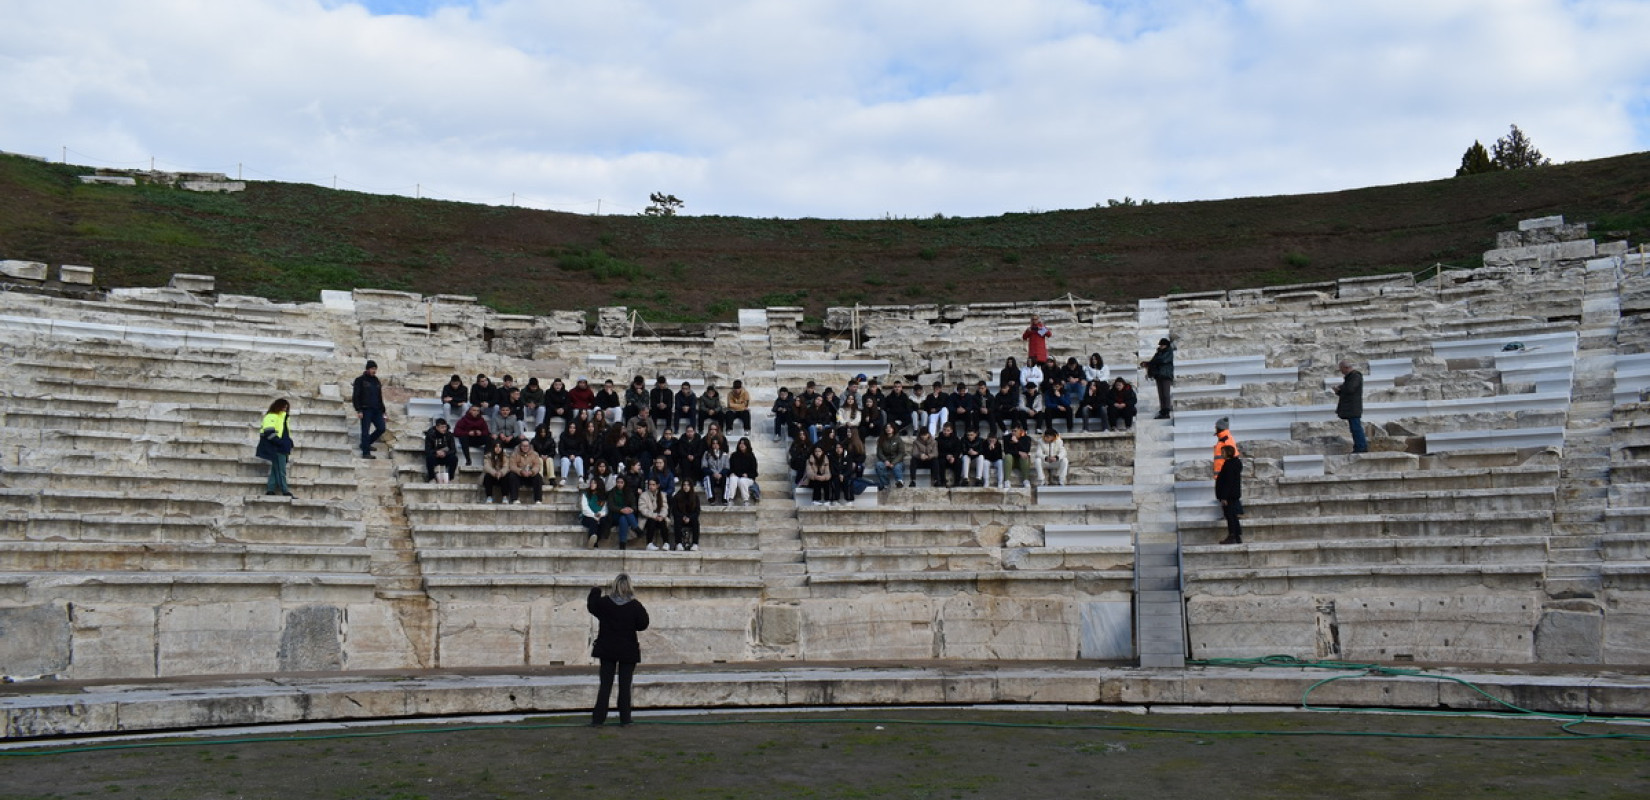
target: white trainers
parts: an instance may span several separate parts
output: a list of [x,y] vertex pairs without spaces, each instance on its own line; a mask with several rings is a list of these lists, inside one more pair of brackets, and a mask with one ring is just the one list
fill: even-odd
[[816,501],[812,501],[812,505],[817,506],[823,506],[827,504],[822,501],[814,500]]
[[483,502],[486,504],[491,504],[494,502],[492,497],[486,497]]
[[699,551],[699,544],[691,544],[687,549],[694,551]]
[[650,542],[647,546],[646,550],[652,551],[656,551],[660,549],[656,544]]

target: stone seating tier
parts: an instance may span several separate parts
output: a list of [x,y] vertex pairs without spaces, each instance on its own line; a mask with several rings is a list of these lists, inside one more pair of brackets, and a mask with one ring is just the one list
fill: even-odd
[[1047,597],[1052,594],[1081,598],[1108,597],[1114,599],[1125,599],[1133,588],[1134,574],[1132,569],[1086,571],[1044,570],[1031,571],[1001,570],[930,572],[867,572],[809,575],[809,586],[813,597],[824,599],[856,598],[870,592],[899,595],[910,594],[938,597],[958,595],[987,595],[998,599]]
[[1194,580],[1207,571],[1250,568],[1257,569],[1328,566],[1441,565],[1544,564],[1547,557],[1547,536],[1480,537],[1476,536],[1447,536],[1418,540],[1377,540],[1359,539],[1310,542],[1245,542],[1243,546],[1193,545],[1184,550],[1189,579]]
[[1037,548],[1000,551],[975,547],[907,547],[897,548],[875,547],[811,548],[807,553],[807,570],[810,575],[838,575],[860,573],[895,573],[974,572],[1010,569],[1030,572],[1047,570],[1088,571],[1132,570],[1133,548],[1126,546],[1109,548],[1064,549],[1057,551],[1045,551]]
[[700,551],[649,551],[633,544],[627,551],[580,549],[538,550],[532,549],[448,549],[420,548],[419,557],[425,577],[468,575],[506,576],[583,574],[595,575],[619,573],[679,576],[759,576],[761,557],[759,552],[707,549],[702,544]]
[[323,500],[292,499],[281,497],[201,497],[149,491],[134,492],[95,490],[0,488],[0,509],[32,513],[53,513],[94,515],[118,515],[125,519],[139,521],[150,519],[161,520],[171,517],[220,519],[228,517],[237,506],[247,515],[276,516],[288,519],[317,520],[347,519],[360,513],[359,504]]
[[[148,459],[149,468],[130,468],[129,472],[109,474],[71,470],[70,461],[80,461],[53,454],[42,459],[59,465],[55,470],[26,466],[9,469],[0,479],[5,486],[83,490],[106,490],[130,493],[149,491],[169,491],[184,495],[261,497],[265,489],[268,463],[254,458],[242,460],[202,456],[197,464],[184,457],[170,459],[164,468],[155,457]],[[292,470],[288,480],[294,494],[308,500],[352,500],[359,495],[358,483],[350,476],[338,474],[342,468],[329,469],[312,465],[303,465]],[[87,466],[108,465],[100,458],[86,458]],[[180,471],[188,468],[193,474]]]
[[210,572],[337,573],[367,573],[369,555],[364,547],[252,545],[217,542],[191,544],[174,542],[0,541],[0,572],[163,572],[167,571]]
[[[1553,520],[1552,510],[1487,513],[1339,515],[1319,518],[1265,519],[1250,515],[1243,519],[1245,542],[1322,541],[1331,538],[1340,541],[1366,539],[1418,539],[1454,536],[1467,532],[1479,537],[1513,537],[1535,535],[1551,535]],[[1227,527],[1217,515],[1201,519],[1188,519],[1182,513],[1179,527],[1184,541],[1189,545],[1212,543],[1224,538]]]
[[[548,525],[538,523],[518,524],[501,520],[496,524],[463,525],[441,525],[421,524],[413,528],[413,538],[420,551],[513,550],[588,550],[586,530],[580,524]],[[753,526],[746,527],[747,520],[727,520],[712,518],[701,521],[701,552],[718,551],[758,551],[760,544],[760,531]],[[613,535],[609,534],[602,543],[602,549],[616,548]]]

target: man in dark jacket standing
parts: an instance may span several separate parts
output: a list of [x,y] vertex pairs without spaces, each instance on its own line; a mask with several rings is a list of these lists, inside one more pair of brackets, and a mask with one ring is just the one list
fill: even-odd
[[1172,407],[1172,386],[1174,375],[1174,348],[1169,338],[1161,338],[1155,352],[1149,361],[1142,362],[1141,366],[1146,369],[1147,377],[1153,379],[1156,383],[1159,405],[1159,410],[1155,417],[1157,419],[1170,419]]
[[1227,537],[1218,543],[1225,545],[1242,543],[1242,531],[1239,515],[1243,513],[1241,502],[1241,488],[1242,462],[1234,446],[1228,445],[1222,448],[1223,463],[1215,482],[1215,495],[1222,508],[1228,531]]
[[1333,390],[1338,397],[1336,411],[1337,417],[1348,421],[1354,453],[1367,453],[1368,448],[1361,420],[1363,409],[1363,375],[1347,361],[1339,361],[1338,367],[1344,378],[1343,382]]
[[360,421],[361,436],[360,445],[363,459],[375,459],[371,448],[386,431],[385,417],[386,407],[383,398],[381,383],[377,377],[377,363],[368,359],[363,374],[354,380],[351,400]]

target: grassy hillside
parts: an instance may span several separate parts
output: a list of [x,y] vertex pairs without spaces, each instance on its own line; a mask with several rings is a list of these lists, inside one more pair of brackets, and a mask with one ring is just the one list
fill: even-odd
[[103,286],[160,285],[176,272],[216,274],[220,291],[313,301],[320,289],[372,287],[476,296],[500,310],[518,313],[617,304],[640,308],[650,320],[723,320],[739,307],[796,303],[816,314],[827,305],[1049,299],[1068,293],[1113,302],[1166,293],[1289,283],[1422,268],[1438,263],[1470,265],[1519,219],[1554,214],[1592,223],[1601,237],[1650,241],[1650,152],[1551,167],[1322,194],[959,218],[853,220],[590,216],[373,195],[298,184],[252,182],[242,194],[200,194],[156,186],[82,185],[76,178],[91,168],[0,156],[0,257],[94,266]]

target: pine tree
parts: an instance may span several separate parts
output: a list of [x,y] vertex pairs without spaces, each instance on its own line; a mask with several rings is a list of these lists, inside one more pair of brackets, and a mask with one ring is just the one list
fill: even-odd
[[1550,161],[1538,151],[1515,123],[1507,135],[1497,140],[1494,146],[1493,161],[1500,169],[1523,169],[1549,165]]
[[1476,141],[1462,156],[1461,164],[1456,173],[1456,177],[1496,171],[1500,169],[1499,165],[1494,162],[1489,153],[1480,141]]

